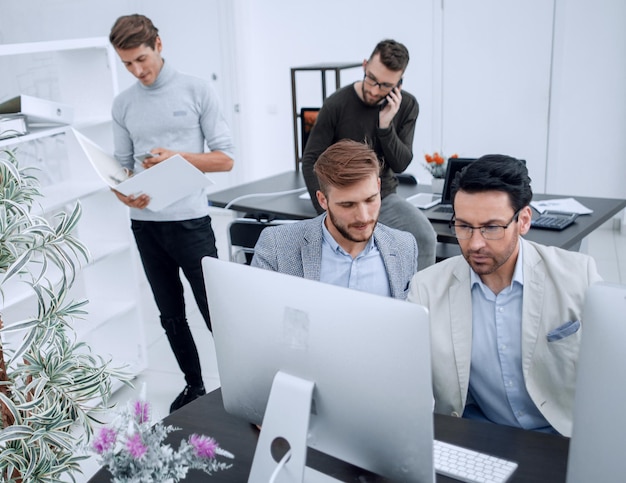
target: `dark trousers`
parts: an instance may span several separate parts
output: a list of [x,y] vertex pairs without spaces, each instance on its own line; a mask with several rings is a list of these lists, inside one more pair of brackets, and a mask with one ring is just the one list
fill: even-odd
[[161,323],[180,368],[188,385],[199,386],[203,384],[199,357],[186,317],[183,285],[180,276],[181,269],[189,282],[197,305],[210,331],[211,325],[201,263],[201,259],[205,256],[217,257],[217,250],[210,216],[202,218],[181,221],[159,222],[131,220],[131,225],[147,278],[152,290],[160,315]]

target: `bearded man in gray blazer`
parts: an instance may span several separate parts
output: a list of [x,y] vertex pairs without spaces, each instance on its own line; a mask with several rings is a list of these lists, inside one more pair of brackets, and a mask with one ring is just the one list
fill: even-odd
[[267,228],[262,233],[255,247],[255,254],[252,261],[253,266],[386,296],[405,299],[410,279],[417,270],[417,259],[418,251],[415,239],[410,233],[390,228],[378,223],[381,202],[380,189],[380,164],[374,151],[365,144],[349,140],[342,140],[332,145],[321,154],[313,168],[321,184],[315,196],[326,212],[313,219]]
[[530,230],[532,214],[529,204],[532,198],[529,175],[524,163],[508,156],[488,155],[477,160],[458,173],[452,186],[454,215],[450,223],[458,239],[462,255],[445,260],[416,274],[412,280],[408,300],[426,306],[430,313],[435,412],[489,421],[532,430],[556,432],[571,436],[577,356],[582,333],[581,316],[587,287],[600,279],[593,259],[585,255],[527,241],[521,237]]

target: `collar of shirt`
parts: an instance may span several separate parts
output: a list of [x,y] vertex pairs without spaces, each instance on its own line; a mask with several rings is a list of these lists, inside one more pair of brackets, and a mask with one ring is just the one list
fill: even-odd
[[[326,213],[322,221],[322,227],[323,241],[329,244],[334,253],[340,253],[344,255],[350,256],[337,242],[328,230],[325,223],[327,217]],[[363,250],[359,253],[355,259],[368,255],[374,246],[374,236],[372,236]]]
[[158,89],[163,86],[169,83],[169,82],[176,74],[176,70],[168,63],[164,61],[164,62],[158,75],[155,81],[150,85],[146,86],[138,82],[139,87],[143,89],[150,90],[148,91]]
[[376,244],[373,235],[363,250],[354,258],[343,249],[339,245],[326,228],[322,219],[322,240],[320,281],[336,285],[359,290],[384,296],[390,296],[391,292],[388,274],[381,254]]

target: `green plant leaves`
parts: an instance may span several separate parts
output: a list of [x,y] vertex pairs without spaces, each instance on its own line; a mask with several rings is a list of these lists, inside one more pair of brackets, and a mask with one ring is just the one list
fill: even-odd
[[28,169],[21,169],[13,152],[0,150],[0,289],[24,284],[32,290],[32,313],[17,321],[3,321],[6,325],[0,332],[3,339],[9,335],[16,340],[12,346],[2,346],[2,353],[6,363],[7,379],[0,384],[7,392],[0,392],[0,404],[14,420],[13,424],[0,430],[0,480],[10,482],[15,469],[24,481],[59,482],[60,476],[79,469],[79,461],[85,458],[74,453],[92,436],[93,409],[105,408],[95,400],[101,399],[106,406],[113,376],[126,384],[131,377],[120,368],[112,368],[109,362],[92,353],[84,343],[77,341],[71,320],[87,315],[87,300],[70,300],[70,291],[81,265],[90,259],[89,251],[75,236],[82,211],[80,204],[76,203],[69,213],[60,213],[49,219],[32,213],[31,208],[40,194],[37,180]]

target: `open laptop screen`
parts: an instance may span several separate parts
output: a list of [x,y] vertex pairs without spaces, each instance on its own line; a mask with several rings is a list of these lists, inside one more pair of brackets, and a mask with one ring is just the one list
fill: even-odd
[[475,158],[449,158],[448,163],[443,191],[441,204],[445,204],[449,205],[452,204],[452,198],[451,193],[453,181],[456,174],[469,164],[475,160]]

